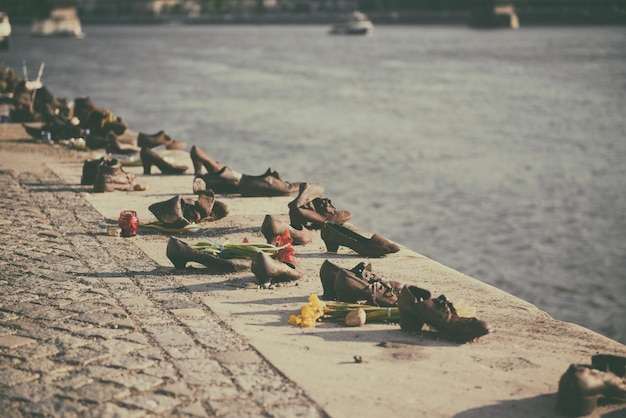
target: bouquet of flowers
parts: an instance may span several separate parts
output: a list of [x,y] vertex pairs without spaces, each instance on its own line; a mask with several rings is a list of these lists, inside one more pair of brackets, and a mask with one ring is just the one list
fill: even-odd
[[223,243],[207,242],[198,242],[190,246],[197,250],[209,253],[220,258],[236,258],[253,259],[256,253],[261,251],[268,253],[274,257],[284,262],[295,262],[295,251],[292,245],[293,241],[287,229],[284,234],[275,238],[276,245],[264,243],[250,243],[248,238],[244,238],[242,243],[238,244],[230,243],[227,241]]

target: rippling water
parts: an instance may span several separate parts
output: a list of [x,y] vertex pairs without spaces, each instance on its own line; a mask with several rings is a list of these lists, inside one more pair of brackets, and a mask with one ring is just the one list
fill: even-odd
[[320,181],[336,207],[352,211],[354,224],[388,237],[458,270],[529,301],[559,319],[580,324],[626,343],[626,163],[626,30],[622,27],[576,28],[523,28],[517,31],[476,31],[461,27],[381,26],[369,37],[328,36],[323,26],[165,26],[85,26],[85,40],[29,38],[27,28],[16,27],[10,51],[0,53],[2,62],[20,71],[25,59],[33,76],[42,60],[46,63],[43,81],[56,96],[72,98],[86,96],[124,118],[132,129],[149,133],[162,129],[247,174],[260,174],[270,165],[290,180]]

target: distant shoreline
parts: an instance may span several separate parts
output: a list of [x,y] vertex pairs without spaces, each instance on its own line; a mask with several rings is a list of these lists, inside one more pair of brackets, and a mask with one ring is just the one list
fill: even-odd
[[[329,25],[339,20],[345,14],[329,13],[288,14],[270,13],[258,14],[247,13],[216,16],[205,15],[201,16],[112,16],[80,15],[81,22],[85,24],[100,25],[123,24],[141,25],[178,24],[238,25],[262,25],[266,24],[279,25]],[[541,10],[516,10],[521,26],[564,26],[568,25],[589,26],[626,25],[626,9],[622,11],[592,11],[572,8],[560,10],[549,9]],[[367,12],[374,25],[467,25],[471,15],[470,11],[412,11],[390,12]],[[31,19],[24,17],[16,17],[11,20],[17,24],[31,24]]]

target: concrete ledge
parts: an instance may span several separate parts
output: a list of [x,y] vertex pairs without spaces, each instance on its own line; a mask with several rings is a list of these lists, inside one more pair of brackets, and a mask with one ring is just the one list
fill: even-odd
[[[312,244],[296,247],[296,256],[303,266],[306,275],[300,281],[273,289],[257,289],[251,272],[212,276],[203,269],[174,270],[164,252],[169,235],[144,228],[133,238],[107,237],[106,226],[116,224],[121,209],[137,210],[140,223],[155,220],[147,208],[151,204],[179,194],[191,196],[192,176],[143,175],[140,167],[125,168],[135,174],[137,183],[148,185],[148,190],[140,192],[91,193],[91,187],[80,185],[83,153],[67,163],[41,159],[65,183],[64,192],[70,191],[87,200],[102,216],[102,223],[93,223],[93,234],[109,246],[132,243],[160,266],[160,270],[188,293],[189,298],[212,311],[228,326],[247,339],[254,348],[283,374],[298,385],[331,416],[342,417],[420,416],[439,417],[531,417],[555,415],[555,404],[559,378],[571,363],[590,363],[592,354],[608,353],[626,356],[626,346],[582,327],[556,320],[531,304],[443,265],[407,248],[379,259],[369,259],[376,273],[386,278],[426,288],[435,295],[444,294],[454,302],[476,307],[477,317],[491,324],[493,332],[473,343],[458,345],[423,334],[405,333],[395,324],[368,324],[359,328],[349,328],[327,323],[309,329],[294,327],[287,323],[290,314],[297,313],[310,294],[321,294],[320,267],[325,258],[348,269],[365,259],[342,246],[337,254],[327,253],[318,232]],[[216,222],[203,223],[201,234],[181,237],[190,243],[201,240],[241,242],[243,238],[263,242],[259,229],[267,212],[288,221],[287,203],[293,198],[244,198],[237,196],[217,196],[230,207],[230,215]],[[177,310],[176,317],[193,329],[201,329],[203,321],[197,310]],[[157,285],[158,299],[165,301],[181,289]],[[142,281],[141,266],[128,265],[127,277]],[[178,161],[192,166],[187,153],[181,153]],[[164,336],[168,345],[177,342],[173,332]],[[256,356],[251,354],[244,361],[257,362]],[[621,408],[616,406],[597,410],[605,412]],[[357,355],[366,360],[360,364],[353,360]],[[112,277],[116,285],[124,282]],[[372,231],[385,236],[385,231]],[[215,344],[221,344],[217,334]]]

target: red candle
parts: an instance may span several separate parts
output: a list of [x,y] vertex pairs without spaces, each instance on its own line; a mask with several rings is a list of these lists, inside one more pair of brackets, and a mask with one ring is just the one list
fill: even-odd
[[119,227],[122,229],[121,235],[124,237],[129,237],[136,236],[138,231],[138,219],[136,211],[129,210],[121,211],[120,216],[118,222]]

